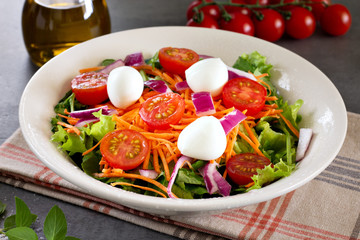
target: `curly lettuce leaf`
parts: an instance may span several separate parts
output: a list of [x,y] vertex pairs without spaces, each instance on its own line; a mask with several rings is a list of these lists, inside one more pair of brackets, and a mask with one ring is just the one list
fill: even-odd
[[51,141],[59,143],[59,147],[63,150],[69,152],[69,156],[71,156],[75,154],[76,153],[82,153],[87,150],[86,145],[86,137],[84,132],[82,130],[80,135],[78,135],[74,133],[68,133],[62,126],[58,125],[58,130],[52,135],[51,140]]
[[89,131],[87,131],[88,134],[93,137],[98,141],[99,141],[109,132],[113,131],[115,128],[116,123],[113,121],[112,120],[112,116],[102,115],[101,110],[98,112],[93,113],[94,116],[98,118],[99,118],[100,121],[93,124],[91,126]]
[[253,176],[252,178],[254,182],[253,186],[247,189],[247,191],[253,190],[254,189],[258,189],[281,178],[289,176],[295,169],[295,164],[293,164],[289,165],[284,162],[281,159],[280,162],[274,165],[273,166],[269,165],[262,169],[258,169],[257,172],[258,174]]

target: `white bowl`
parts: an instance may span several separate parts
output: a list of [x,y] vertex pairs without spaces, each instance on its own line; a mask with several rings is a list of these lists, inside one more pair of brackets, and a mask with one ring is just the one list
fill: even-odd
[[[56,57],[39,69],[29,82],[22,96],[19,113],[21,129],[27,142],[32,150],[46,166],[68,181],[96,196],[139,210],[154,214],[167,215],[196,213],[235,208],[266,201],[287,193],[298,188],[313,179],[325,169],[333,160],[342,146],[347,131],[347,117],[345,105],[338,91],[329,79],[317,68],[301,57],[279,46],[256,38],[226,31],[189,27],[154,27],[119,32],[100,37],[75,46]],[[234,196],[218,198],[197,200],[177,199],[167,199],[141,195],[112,187],[94,179],[87,175],[61,154],[50,140],[51,133],[50,120],[54,113],[53,108],[56,104],[70,88],[70,80],[77,74],[79,69],[98,65],[103,59],[112,58],[123,58],[128,54],[141,50],[146,57],[152,56],[159,49],[166,46],[190,48],[199,53],[219,57],[228,65],[232,65],[240,54],[256,51],[267,57],[268,62],[273,65],[272,80],[282,94],[291,104],[300,98],[305,100],[300,112],[304,118],[299,126],[313,128],[314,136],[306,156],[298,165],[298,169],[290,176],[282,179],[261,189]]]

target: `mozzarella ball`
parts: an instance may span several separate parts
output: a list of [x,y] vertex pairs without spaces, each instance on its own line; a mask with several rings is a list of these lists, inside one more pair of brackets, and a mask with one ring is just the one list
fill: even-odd
[[111,102],[115,107],[119,108],[124,109],[135,103],[141,96],[144,88],[144,84],[143,79],[140,73],[135,69],[131,67],[127,66],[122,66],[112,70],[109,75],[107,85],[107,90],[109,98]]
[[179,135],[177,144],[178,148],[183,155],[194,158],[204,160],[210,160],[219,158],[224,152],[226,148],[227,143],[226,139],[226,135],[220,122],[218,119],[212,116],[204,116],[199,118],[187,126]]
[[221,92],[223,87],[228,80],[228,71],[227,67],[223,61],[219,58],[209,58],[197,62],[190,67],[185,71],[186,79],[187,82],[192,91],[197,92],[205,91],[210,92],[212,97],[218,96]]

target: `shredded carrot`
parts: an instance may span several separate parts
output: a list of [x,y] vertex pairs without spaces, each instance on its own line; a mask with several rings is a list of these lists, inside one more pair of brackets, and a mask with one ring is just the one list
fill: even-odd
[[151,151],[149,151],[143,163],[143,169],[148,169],[148,167],[150,159],[150,155]]
[[81,74],[89,72],[93,72],[101,70],[106,66],[95,66],[97,67],[93,67],[81,69],[79,71],[80,75]]
[[167,198],[166,195],[161,192],[149,187],[145,187],[143,186],[130,183],[126,182],[115,182],[110,184],[112,185],[110,186],[115,186],[119,185],[130,186],[141,189],[147,191],[151,191],[160,195],[165,198]]
[[258,149],[259,145],[260,147],[260,143],[258,141],[257,137],[256,137],[251,129],[247,123],[246,120],[242,122],[242,123],[248,134],[250,138]]
[[265,99],[267,101],[274,101],[279,99],[275,96],[266,96]]
[[258,155],[264,156],[264,155],[259,149],[251,140],[249,137],[240,131],[238,131],[238,135],[246,141],[254,150]]
[[102,140],[101,138],[99,142],[98,140],[98,144],[97,142],[93,147],[82,153],[82,156],[84,156],[88,154],[98,147],[100,144]]
[[289,120],[284,117],[280,112],[279,115],[281,118],[293,133],[299,138],[299,133],[297,129],[293,126]]
[[66,115],[60,114],[58,113],[57,115],[61,117],[66,119],[67,120],[69,124],[74,125],[80,120],[78,118],[74,118],[69,116],[64,116]]
[[168,164],[165,157],[163,150],[160,147],[158,150],[159,155],[163,165],[165,176],[167,181],[171,180],[170,179],[170,174]]
[[82,134],[81,133],[80,130],[72,125],[62,122],[58,121],[57,124],[62,126],[66,127],[68,132],[72,132],[77,134],[78,135]]
[[244,186],[247,188],[248,188],[254,185],[255,183],[256,182],[251,182],[248,184]]

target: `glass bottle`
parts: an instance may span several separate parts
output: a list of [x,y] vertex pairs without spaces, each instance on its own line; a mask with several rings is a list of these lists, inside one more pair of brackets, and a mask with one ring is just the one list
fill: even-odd
[[22,25],[23,37],[26,48],[32,60],[37,66],[41,66],[49,60],[69,48],[77,44],[95,37],[110,33],[111,29],[110,18],[107,6],[106,0],[26,0],[23,8],[22,17]]

